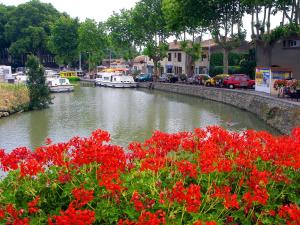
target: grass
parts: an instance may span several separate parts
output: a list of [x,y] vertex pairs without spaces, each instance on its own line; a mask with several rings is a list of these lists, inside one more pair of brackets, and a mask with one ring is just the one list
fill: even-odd
[[13,112],[21,110],[27,107],[30,100],[29,95],[29,91],[25,85],[21,84],[14,84],[0,83],[0,110],[3,111]]

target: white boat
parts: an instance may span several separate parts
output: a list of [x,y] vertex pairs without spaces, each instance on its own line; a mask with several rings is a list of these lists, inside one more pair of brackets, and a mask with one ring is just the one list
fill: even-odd
[[26,84],[29,79],[29,77],[21,72],[19,72],[13,75],[15,78],[15,82],[17,83],[21,83]]
[[69,80],[66,78],[65,78],[50,77],[46,79],[46,82],[50,90],[50,92],[55,93],[66,92],[70,92],[74,91],[74,86],[70,84]]
[[12,75],[12,71],[11,66],[0,65],[0,82],[10,82],[12,81],[13,83],[14,79]]
[[47,78],[58,78],[59,77],[59,73],[53,70],[45,70],[44,74],[47,80]]
[[133,88],[137,87],[137,83],[134,80],[132,76],[126,75],[125,70],[128,71],[125,69],[121,69],[117,68],[119,69],[108,69],[104,70],[101,72],[97,73],[97,77],[95,80],[96,85],[106,87],[125,88]]

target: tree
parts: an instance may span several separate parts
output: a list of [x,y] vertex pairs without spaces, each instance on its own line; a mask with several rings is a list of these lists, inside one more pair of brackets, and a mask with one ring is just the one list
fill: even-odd
[[[300,14],[300,0],[254,0],[256,1],[248,0],[240,0],[245,9],[247,14],[251,15],[252,20],[251,25],[251,36],[257,48],[258,46],[261,51],[257,54],[263,54],[264,64],[267,66],[271,66],[271,58],[272,56],[271,51],[272,47],[276,40],[297,32],[299,30]],[[282,14],[282,18],[281,25],[277,28],[271,31],[271,24],[272,22],[271,15],[276,16],[280,13]]]
[[67,65],[71,64],[75,60],[76,60],[79,54],[78,49],[78,33],[79,23],[77,18],[73,19],[66,15],[63,15],[52,25],[51,30],[51,35],[49,39],[49,47],[54,54],[56,55],[56,59],[59,64]]
[[182,50],[185,51],[188,56],[189,56],[188,59],[189,62],[187,63],[188,67],[187,69],[187,73],[190,77],[193,73],[193,68],[195,68],[195,62],[200,59],[201,53],[202,52],[201,45],[200,43],[193,43],[186,41],[184,41],[180,43]]
[[211,1],[211,5],[215,12],[215,16],[212,20],[209,28],[215,41],[223,48],[223,73],[228,75],[229,69],[229,57],[228,59],[229,54],[232,49],[237,47],[240,45],[241,41],[245,40],[246,35],[245,31],[242,31],[242,18],[244,13],[244,9],[239,0],[218,0],[216,1]]
[[9,16],[10,12],[15,8],[13,7],[8,7],[4,5],[0,4],[0,64],[3,59],[4,65],[5,63],[5,59],[8,58],[7,55],[7,50],[5,49],[9,48],[10,44],[10,41],[6,38],[5,33],[5,26],[7,23],[9,19]]
[[88,53],[89,57],[88,64],[89,62],[89,68],[92,68],[96,66],[99,61],[104,57],[105,53],[105,49],[107,46],[107,36],[106,36],[104,24],[101,23],[97,24],[94,20],[88,19],[86,19],[85,22],[81,23],[78,30],[78,45],[79,51],[84,53]]
[[169,34],[164,16],[162,12],[162,0],[142,0],[137,3],[133,11],[133,18],[132,16],[133,23],[133,28],[138,35],[143,33],[143,36],[140,40],[141,44],[146,47],[144,53],[149,56],[149,58],[153,60],[154,64],[154,78],[158,76],[158,71],[159,61],[166,57],[168,46],[166,39],[168,38]]
[[25,55],[31,53],[36,55],[40,57],[44,53],[49,53],[47,43],[48,36],[50,35],[50,27],[53,22],[59,17],[59,12],[50,4],[42,3],[37,0],[33,0],[31,1],[20,5],[12,9],[9,14],[9,19],[5,26],[5,34],[6,40],[10,43],[9,50],[10,54],[15,58],[24,58]]
[[217,43],[223,48],[224,60],[224,73],[228,73],[228,54],[233,48],[239,45],[241,40],[245,39],[245,34],[242,30],[242,18],[244,10],[243,5],[241,5],[239,0],[164,0],[164,12],[169,24],[179,24],[179,30],[187,30],[189,29],[194,32],[198,29],[208,29]]
[[114,12],[112,16],[110,16],[106,22],[106,24],[109,34],[108,36],[110,52],[114,52],[118,55],[124,58],[124,59],[132,61],[137,54],[136,46],[142,46],[143,34],[139,30],[134,28],[133,21],[133,10],[131,9],[129,10],[123,9],[118,13]]
[[48,107],[51,103],[51,99],[49,89],[45,82],[46,82],[46,79],[44,75],[44,69],[40,63],[38,57],[31,55],[30,55],[27,60],[26,67],[28,70],[27,74],[29,78],[28,82],[28,86],[30,94],[30,103],[29,105],[30,109],[40,109]]

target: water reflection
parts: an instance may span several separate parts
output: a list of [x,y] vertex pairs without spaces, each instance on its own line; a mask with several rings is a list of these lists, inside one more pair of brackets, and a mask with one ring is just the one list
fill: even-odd
[[42,144],[47,137],[51,138],[56,142],[65,141],[75,135],[82,136],[88,136],[94,129],[101,129],[109,131],[112,135],[113,143],[125,146],[131,141],[135,140],[141,141],[149,137],[154,130],[160,130],[166,132],[176,132],[186,130],[192,130],[197,127],[205,127],[211,125],[219,125],[231,130],[241,131],[245,129],[267,130],[274,133],[277,133],[254,115],[227,105],[199,98],[157,91],[140,89],[118,89],[83,87],[76,87],[75,93],[59,94],[55,94],[54,104],[49,109],[19,114],[0,120],[0,148],[4,148],[9,151],[18,146],[27,146],[33,148]]

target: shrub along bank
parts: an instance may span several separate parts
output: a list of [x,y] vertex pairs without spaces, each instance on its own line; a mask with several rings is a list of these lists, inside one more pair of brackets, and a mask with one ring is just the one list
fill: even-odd
[[300,128],[294,130],[290,136],[273,136],[265,132],[247,131],[240,133],[229,132],[218,127],[209,127],[205,129],[197,129],[193,132],[185,132],[174,134],[155,132],[151,138],[143,143],[131,143],[126,151],[121,147],[109,144],[110,136],[106,131],[97,130],[88,138],[75,137],[66,143],[51,144],[51,140],[47,140],[47,145],[37,148],[34,152],[26,148],[18,148],[7,154],[2,150],[0,154],[0,168],[9,173],[0,183],[0,223],[13,224],[107,224],[130,225],[188,224],[192,225],[243,224],[300,224],[299,192],[300,184]]
[[28,88],[24,85],[16,85],[12,84],[0,83],[0,118],[5,116],[9,116],[11,114],[28,109],[30,99],[29,96],[29,92]]

